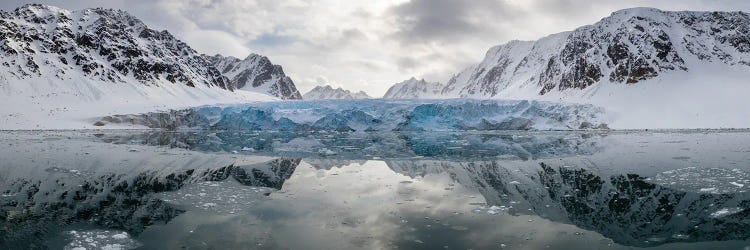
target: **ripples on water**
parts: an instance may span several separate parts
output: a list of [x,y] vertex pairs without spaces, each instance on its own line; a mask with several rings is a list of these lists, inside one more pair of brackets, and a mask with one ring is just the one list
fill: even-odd
[[348,249],[364,248],[481,249],[583,249],[653,247],[660,249],[747,248],[750,242],[750,132],[595,132],[419,133],[273,133],[114,131],[53,131],[45,132],[2,132],[0,141],[0,249],[59,248],[163,249],[167,248]]

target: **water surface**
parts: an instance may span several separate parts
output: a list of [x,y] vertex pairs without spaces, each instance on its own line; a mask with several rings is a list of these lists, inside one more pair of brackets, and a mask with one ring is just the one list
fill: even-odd
[[445,249],[621,249],[642,248],[665,249],[742,249],[750,246],[750,131],[674,132],[551,132],[451,133],[447,132],[381,133],[186,132],[124,131],[86,131],[0,132],[0,249],[54,248],[188,249]]

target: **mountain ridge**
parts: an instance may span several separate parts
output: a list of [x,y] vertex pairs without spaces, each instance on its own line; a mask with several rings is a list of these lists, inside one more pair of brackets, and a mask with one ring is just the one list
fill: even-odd
[[342,87],[334,88],[328,84],[324,86],[317,86],[311,90],[304,94],[302,99],[308,100],[323,99],[367,99],[371,98],[367,93],[363,91],[355,92],[341,88]]
[[204,105],[241,103],[301,97],[290,79],[283,72],[280,66],[271,64],[267,57],[255,55],[259,64],[245,67],[256,74],[253,79],[265,80],[251,84],[227,77],[204,56],[165,30],[159,31],[150,28],[139,19],[122,10],[95,8],[71,11],[56,7],[38,4],[28,4],[11,11],[0,11],[0,95],[4,96],[0,102],[0,120],[4,129],[55,128],[80,128],[80,122],[98,116],[123,112],[144,112]]
[[[750,15],[744,12],[664,11],[653,8],[631,8],[617,11],[595,23],[569,31],[553,34],[531,41],[515,40],[490,48],[480,62],[463,70],[451,77],[437,95],[430,95],[429,98],[529,99],[593,104],[603,107],[617,117],[617,121],[612,124],[613,128],[747,128],[749,111],[741,108],[750,104],[740,93],[750,91],[746,78],[750,76]],[[428,95],[421,95],[416,98],[424,98]]]
[[244,59],[240,59],[232,56],[223,56],[219,54],[212,56],[203,55],[203,57],[221,72],[224,76],[228,77],[230,82],[235,85],[238,89],[243,89],[251,91],[258,91],[264,93],[268,93],[282,99],[301,99],[302,97],[291,79],[285,75],[282,66],[274,64],[270,61],[268,57],[261,55],[252,53]]
[[[553,91],[561,92],[570,89],[585,89],[595,84],[608,83],[619,83],[634,84],[657,77],[669,71],[687,71],[696,58],[700,61],[718,61],[731,65],[750,65],[750,38],[746,35],[750,28],[750,18],[747,13],[735,12],[665,11],[652,8],[633,8],[616,11],[594,24],[580,27],[574,30],[550,35],[534,41],[513,41],[491,48],[479,65],[468,68],[449,80],[441,93],[463,97],[475,96],[493,97],[508,88],[532,86],[539,87],[538,94],[543,95]],[[680,35],[680,31],[688,32]]]
[[435,97],[439,95],[441,90],[444,86],[438,82],[428,82],[423,79],[418,80],[414,77],[401,82],[395,84],[390,87],[384,95],[383,98],[394,99],[408,99],[427,98],[431,98]]

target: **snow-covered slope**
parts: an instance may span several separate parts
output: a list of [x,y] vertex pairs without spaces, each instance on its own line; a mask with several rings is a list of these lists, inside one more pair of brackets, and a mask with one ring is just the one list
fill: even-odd
[[243,60],[230,56],[226,57],[218,54],[213,56],[203,56],[225,76],[229,78],[230,82],[239,89],[268,94],[284,99],[301,99],[301,95],[291,79],[285,75],[281,66],[272,64],[267,57],[255,54],[251,54]]
[[418,98],[426,99],[440,97],[441,91],[444,86],[437,82],[428,82],[423,79],[419,80],[413,77],[409,79],[399,83],[397,83],[390,87],[386,93],[383,98],[396,99],[420,99]]
[[559,92],[571,89],[586,89],[598,83],[623,84],[635,84],[673,72],[690,72],[712,62],[745,68],[750,67],[750,16],[741,12],[672,12],[649,8],[636,8],[618,11],[596,23],[573,31],[554,34],[536,41],[513,41],[490,49],[481,63],[462,72],[449,81],[443,93],[469,97],[474,96],[491,97],[514,91],[519,88],[532,88],[535,94],[544,95],[551,92]]
[[317,86],[302,96],[306,100],[329,99],[366,99],[371,98],[366,92],[361,91],[354,93],[348,90],[343,89],[339,87],[335,89],[327,84],[326,86]]
[[267,95],[238,90],[238,86],[225,77],[201,55],[166,31],[157,31],[149,28],[139,20],[123,11],[107,9],[86,9],[78,11],[70,11],[50,6],[31,4],[18,8],[11,12],[0,11],[0,102],[0,129],[82,128],[89,118],[110,114],[151,111],[169,108],[181,108],[208,104],[237,103],[272,100],[277,99]]
[[750,127],[750,109],[740,108],[750,105],[750,100],[740,93],[750,93],[750,85],[746,82],[750,74],[750,15],[742,12],[702,12],[684,11],[674,12],[648,8],[636,8],[617,11],[593,25],[584,26],[572,31],[555,34],[533,41],[513,41],[490,49],[482,62],[463,71],[451,78],[441,92],[443,97],[455,97],[533,99],[593,103],[621,115],[612,125],[616,128],[679,128],[702,127]]

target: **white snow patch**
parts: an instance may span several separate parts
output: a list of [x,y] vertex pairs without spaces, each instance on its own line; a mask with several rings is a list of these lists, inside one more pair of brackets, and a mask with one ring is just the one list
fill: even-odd
[[734,207],[732,208],[723,208],[710,214],[710,216],[714,218],[718,218],[734,214],[738,213],[743,211],[744,209],[738,207]]

